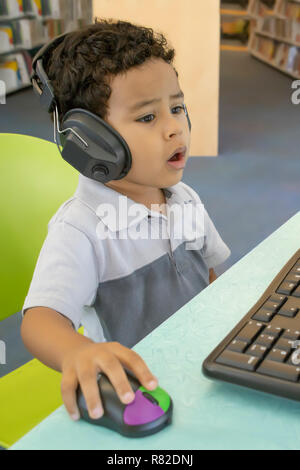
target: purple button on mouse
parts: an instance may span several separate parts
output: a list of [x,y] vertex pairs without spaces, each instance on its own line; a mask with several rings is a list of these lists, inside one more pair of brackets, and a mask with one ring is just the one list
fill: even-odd
[[135,426],[140,425],[151,422],[155,420],[164,415],[163,409],[159,406],[152,403],[146,398],[145,398],[140,390],[137,390],[135,394],[135,400],[125,407],[123,418],[124,422],[128,425]]

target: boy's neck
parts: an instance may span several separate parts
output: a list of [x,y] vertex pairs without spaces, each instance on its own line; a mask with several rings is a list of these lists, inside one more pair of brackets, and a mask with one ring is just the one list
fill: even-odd
[[128,197],[138,203],[143,204],[151,210],[151,205],[159,205],[166,204],[166,199],[163,190],[159,188],[144,186],[139,185],[139,187],[134,187],[125,181],[111,181],[105,184],[105,185],[118,192]]

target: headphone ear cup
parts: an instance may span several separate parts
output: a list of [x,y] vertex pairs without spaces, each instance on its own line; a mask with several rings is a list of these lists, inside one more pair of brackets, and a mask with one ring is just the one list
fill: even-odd
[[121,135],[106,122],[93,113],[84,109],[76,108],[67,112],[63,119],[62,126],[64,132],[62,142],[63,146],[62,157],[82,174],[87,177],[104,183],[113,180],[123,179],[128,173],[132,164],[132,158],[130,150],[126,142]]

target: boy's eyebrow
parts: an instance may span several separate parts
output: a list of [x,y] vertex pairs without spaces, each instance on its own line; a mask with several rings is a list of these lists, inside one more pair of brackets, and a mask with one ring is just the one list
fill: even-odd
[[[132,112],[136,111],[141,108],[149,104],[150,104],[162,101],[160,100],[162,99],[155,99],[151,100],[145,100],[137,103],[131,107],[129,109],[130,112]],[[174,95],[170,95],[170,97],[171,99],[184,98],[184,94],[180,89],[180,92]]]

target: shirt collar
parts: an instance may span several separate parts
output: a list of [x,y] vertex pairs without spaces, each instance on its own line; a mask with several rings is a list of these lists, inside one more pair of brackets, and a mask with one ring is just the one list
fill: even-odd
[[[159,217],[167,219],[165,215],[149,209],[143,204],[138,203],[102,183],[91,179],[79,174],[79,183],[74,195],[76,197],[93,210],[102,221],[112,232],[116,232],[140,223],[145,217]],[[176,203],[181,205],[192,201],[190,195],[184,190],[180,182],[175,185],[166,188],[162,188],[166,197],[166,201],[168,205],[172,205]],[[105,208],[105,204],[113,205],[115,210],[112,218],[108,217],[106,212],[106,216],[104,216]],[[133,206],[137,206],[135,208],[129,209]],[[127,215],[126,213],[127,206]]]

